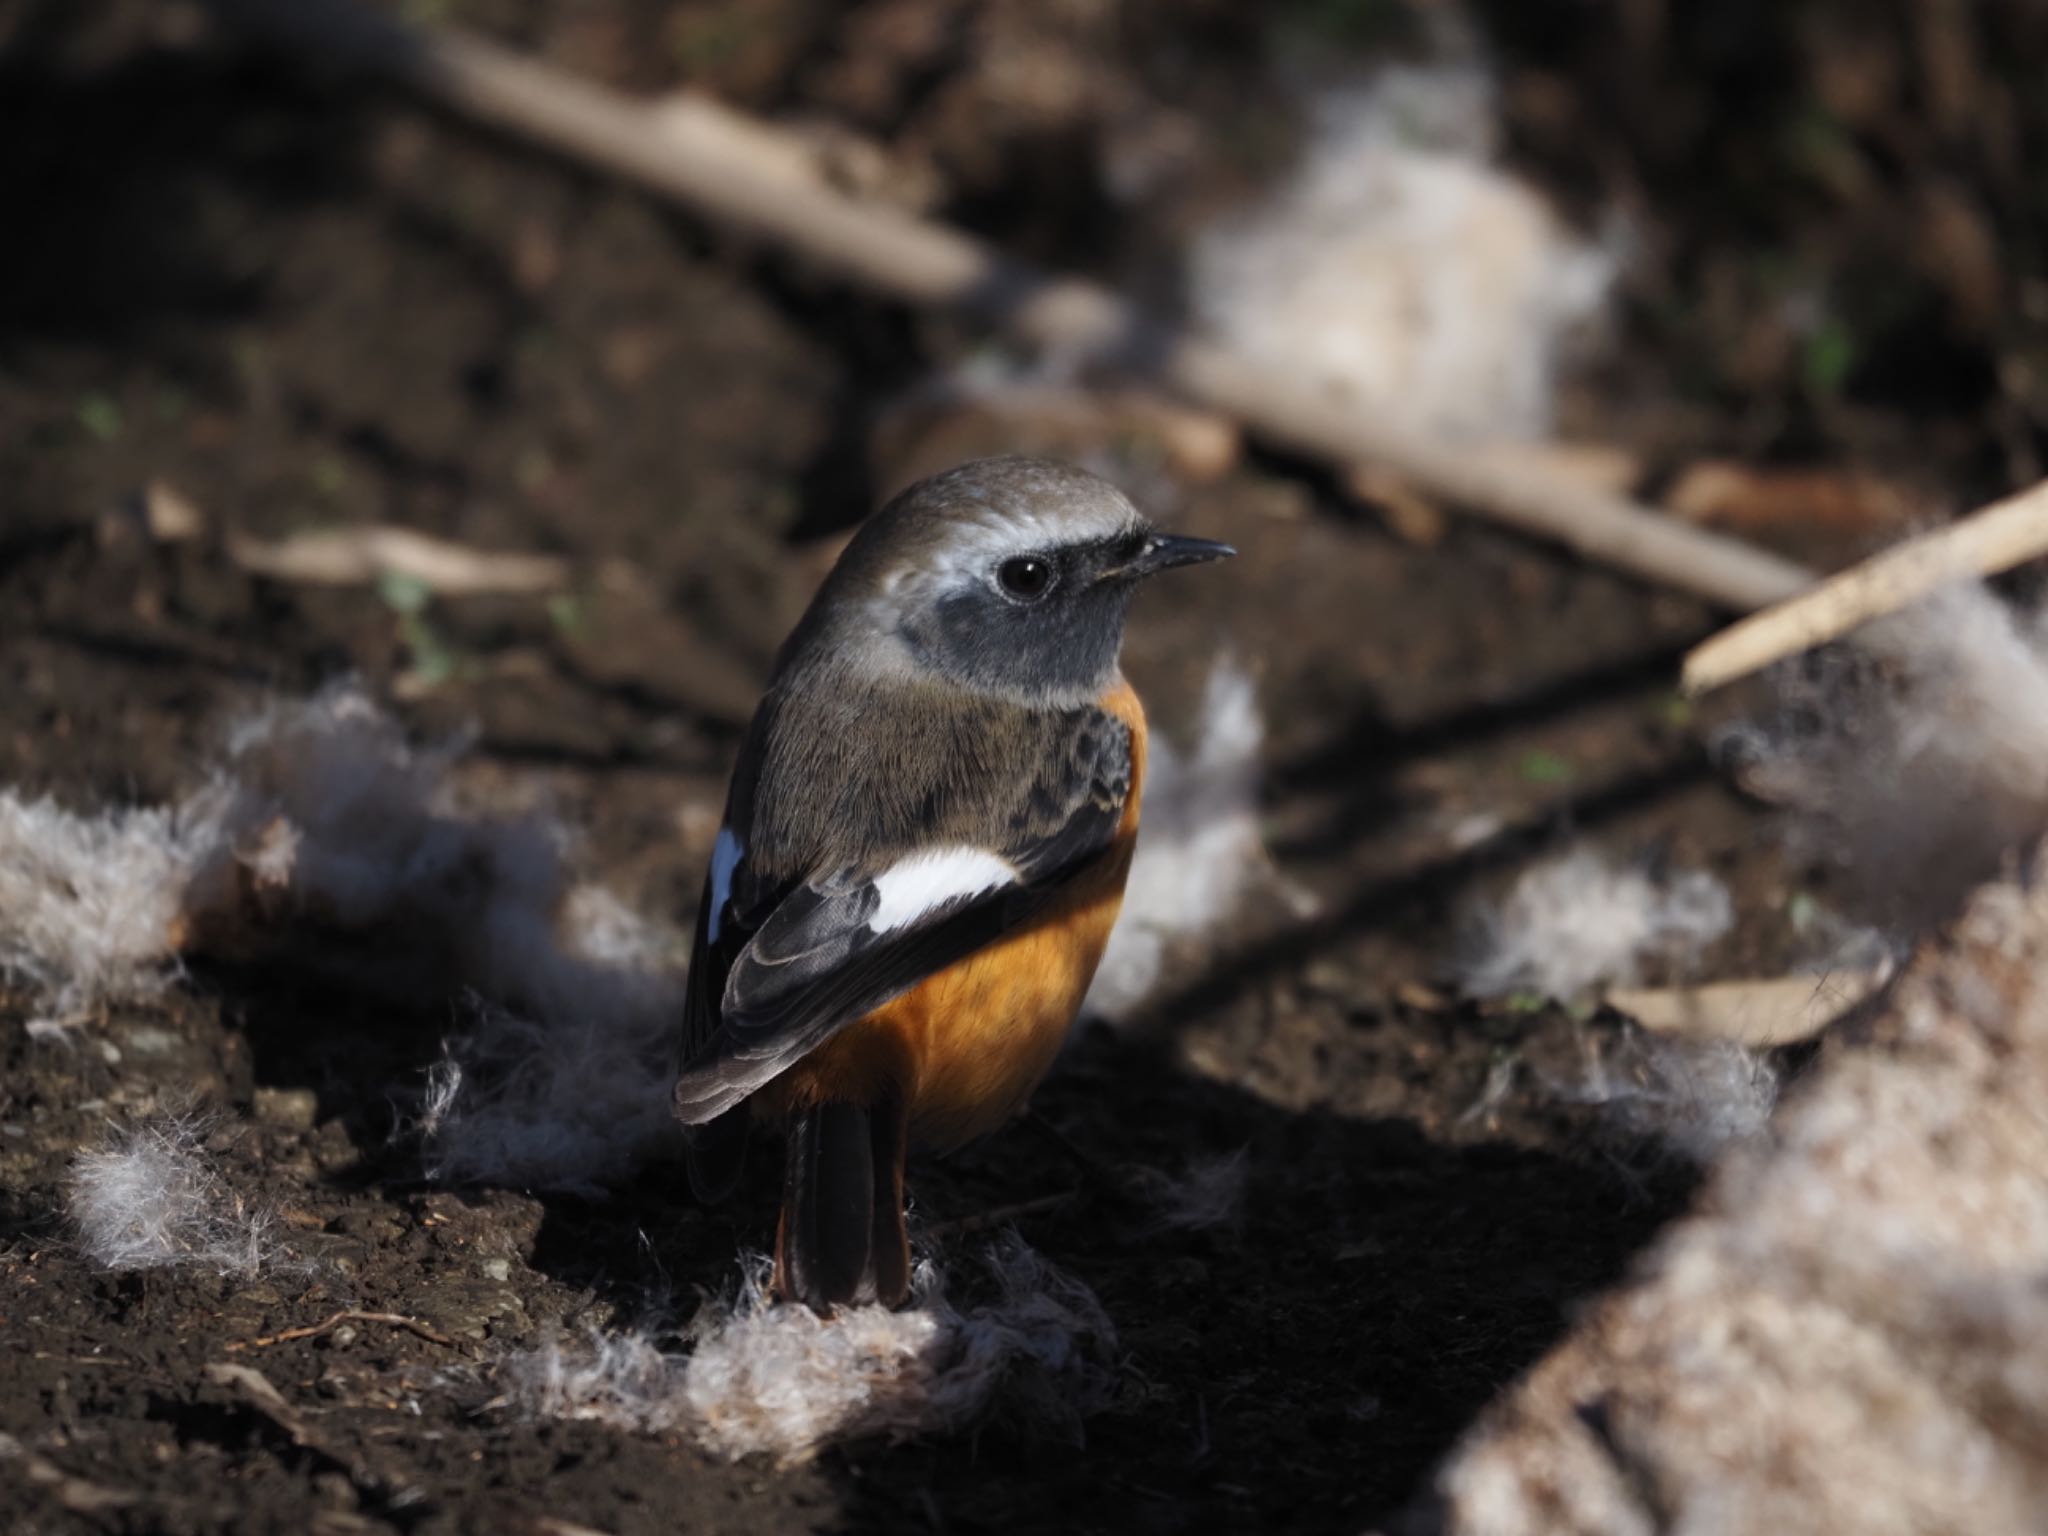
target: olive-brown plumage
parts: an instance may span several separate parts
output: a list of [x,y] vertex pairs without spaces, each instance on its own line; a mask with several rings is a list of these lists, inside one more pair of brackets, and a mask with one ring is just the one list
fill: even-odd
[[692,1184],[709,1199],[731,1188],[751,1122],[775,1126],[785,1137],[785,1179],[777,1246],[776,1291],[822,1309],[869,1293],[892,1306],[908,1295],[909,1261],[903,1214],[903,1162],[912,1143],[945,1151],[992,1129],[1018,1109],[1049,1067],[1084,997],[1116,916],[1137,833],[1144,764],[1145,716],[1116,665],[1126,606],[1138,582],[1155,571],[1231,553],[1225,546],[1157,534],[1107,482],[1059,464],[1011,457],[971,463],[912,487],[862,526],[786,645],[741,751],[700,909],[674,1100],[691,1137]]

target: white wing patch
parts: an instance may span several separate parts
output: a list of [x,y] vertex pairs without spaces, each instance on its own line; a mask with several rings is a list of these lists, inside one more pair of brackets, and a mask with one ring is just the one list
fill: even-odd
[[715,943],[719,938],[724,911],[729,901],[733,877],[744,851],[740,841],[730,827],[721,827],[712,852],[710,903],[707,932],[707,942]]
[[1010,863],[990,851],[968,846],[955,846],[925,851],[905,858],[884,871],[874,882],[880,900],[868,923],[871,932],[882,933],[908,926],[936,907],[963,898],[975,896],[1018,881],[1018,873]]

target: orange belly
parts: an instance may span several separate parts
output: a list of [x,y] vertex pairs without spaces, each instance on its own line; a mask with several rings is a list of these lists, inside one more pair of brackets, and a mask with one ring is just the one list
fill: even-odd
[[1132,729],[1131,784],[1115,841],[1100,859],[1072,879],[1062,897],[1035,921],[938,973],[830,1039],[756,1096],[756,1111],[778,1119],[799,1105],[828,1101],[875,1103],[899,1095],[917,1144],[945,1152],[994,1129],[1021,1109],[1059,1053],[1094,976],[1119,910],[1136,838],[1144,768],[1145,721],[1136,694],[1123,682],[1099,703]]

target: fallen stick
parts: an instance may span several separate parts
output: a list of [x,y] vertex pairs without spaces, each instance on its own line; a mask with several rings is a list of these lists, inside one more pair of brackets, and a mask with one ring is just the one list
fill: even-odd
[[360,585],[391,576],[404,577],[439,595],[535,594],[559,590],[569,579],[568,563],[555,557],[482,551],[396,526],[371,525],[346,528],[313,530],[273,543],[235,536],[228,543],[229,558],[246,572],[272,579],[314,585]]
[[1603,1002],[1648,1030],[1703,1036],[1758,1048],[1786,1045],[1811,1038],[1851,1008],[1873,995],[1886,979],[1883,973],[1858,970],[1757,980],[1737,980],[1686,987],[1611,990]]
[[284,1330],[276,1334],[257,1337],[251,1340],[229,1342],[223,1347],[230,1352],[273,1347],[279,1344],[323,1336],[346,1322],[372,1323],[399,1328],[436,1345],[461,1351],[465,1349],[461,1341],[438,1331],[418,1319],[401,1314],[341,1309],[316,1324]]
[[[401,85],[452,112],[614,174],[714,221],[769,239],[876,292],[913,304],[966,311],[1032,345],[1085,357],[1150,379],[1242,421],[1269,443],[1344,465],[1376,461],[1422,490],[1531,536],[1559,543],[1590,559],[1739,610],[1761,607],[1805,589],[1813,574],[1794,562],[1669,519],[1637,503],[1416,431],[1382,408],[1362,408],[1297,375],[1175,328],[1096,284],[1028,269],[956,229],[795,177],[759,174],[760,156],[734,155],[735,113],[708,132],[688,115],[679,119],[450,28],[406,28],[342,0],[212,0],[215,8],[255,34],[321,65],[357,71]],[[770,157],[780,137],[755,126]]]
[[1788,657],[1842,637],[1876,619],[1886,617],[1951,584],[1991,576],[2048,553],[2048,482],[2043,482],[1927,534],[1901,542],[1798,595],[1733,624],[1693,649],[1683,662],[1682,690],[1695,695],[1723,686]]

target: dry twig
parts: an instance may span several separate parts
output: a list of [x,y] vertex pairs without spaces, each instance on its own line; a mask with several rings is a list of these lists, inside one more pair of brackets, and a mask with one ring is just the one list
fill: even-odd
[[[763,160],[787,159],[778,135],[726,113],[708,130],[698,114],[676,118],[449,28],[405,28],[343,0],[213,0],[217,7],[262,37],[326,66],[357,70],[404,86],[453,112],[635,183],[716,222],[775,242],[866,287],[907,303],[973,313],[1021,340],[1146,377],[1241,420],[1270,442],[1344,465],[1375,461],[1424,492],[1619,569],[1742,610],[1778,601],[1808,586],[1812,575],[1797,563],[1671,520],[1630,500],[1419,432],[1380,407],[1365,409],[1300,376],[1173,327],[1099,285],[1031,270],[952,227],[850,196],[802,176],[761,174]],[[760,154],[735,152],[735,144],[750,131],[761,135]]]
[[1995,575],[2048,553],[2048,482],[2044,482],[1925,535],[1902,542],[1792,598],[1731,625],[1694,649],[1685,660],[1681,684],[1688,693],[1702,693],[1735,681],[1777,661],[1844,636],[1957,582]]
[[558,591],[569,579],[567,563],[554,557],[481,551],[396,526],[370,525],[308,531],[275,543],[231,536],[228,546],[229,557],[244,570],[272,579],[315,585],[361,585],[389,576],[402,576],[442,595],[528,594]]
[[399,1328],[437,1345],[467,1352],[462,1342],[431,1327],[418,1319],[401,1314],[340,1309],[317,1324],[284,1330],[276,1334],[228,1343],[225,1348],[231,1352],[272,1347],[279,1344],[322,1336],[346,1322],[372,1323]]

